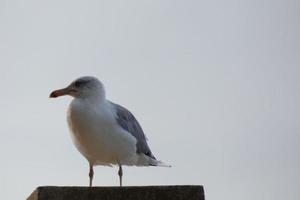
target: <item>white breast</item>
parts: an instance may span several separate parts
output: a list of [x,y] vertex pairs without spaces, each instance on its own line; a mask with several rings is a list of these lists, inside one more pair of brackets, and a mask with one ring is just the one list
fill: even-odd
[[88,101],[81,99],[74,99],[71,103],[68,112],[67,118],[73,141],[78,150],[85,156],[90,163],[103,165],[118,164],[118,163],[131,165],[136,163],[136,139],[130,134],[117,125],[117,123],[114,117],[114,112],[109,105],[108,102],[103,102],[96,105]]

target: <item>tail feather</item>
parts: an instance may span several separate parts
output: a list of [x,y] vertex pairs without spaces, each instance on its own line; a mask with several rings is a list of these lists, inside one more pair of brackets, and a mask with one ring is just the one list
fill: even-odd
[[161,161],[153,159],[149,159],[150,162],[149,163],[150,166],[154,166],[165,167],[171,167],[171,165],[169,165]]
[[144,154],[139,154],[138,157],[137,161],[135,165],[138,166],[152,166],[167,167],[171,167],[171,165],[169,165],[161,161],[155,159],[155,157],[153,158]]

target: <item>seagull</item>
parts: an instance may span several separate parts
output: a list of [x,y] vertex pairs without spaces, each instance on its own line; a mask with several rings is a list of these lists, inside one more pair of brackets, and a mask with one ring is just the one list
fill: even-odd
[[119,166],[118,174],[120,186],[122,186],[122,179],[123,173],[122,166],[157,166],[170,167],[170,166],[156,159],[149,147],[147,143],[147,139],[139,123],[131,112],[122,106],[112,102],[106,99],[105,90],[103,84],[96,77],[86,76],[74,80],[70,85],[65,88],[56,90],[50,93],[50,98],[54,98],[66,95],[74,97],[69,106],[67,113],[67,120],[73,142],[78,150],[87,160],[89,164],[89,186],[92,187],[92,184],[94,172],[93,167],[97,165],[112,166]]

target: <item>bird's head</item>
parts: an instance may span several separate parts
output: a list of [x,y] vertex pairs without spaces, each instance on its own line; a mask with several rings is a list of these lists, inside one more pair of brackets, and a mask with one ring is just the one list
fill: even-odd
[[65,88],[59,89],[54,91],[50,93],[50,98],[54,98],[66,95],[69,95],[75,98],[85,98],[92,97],[105,98],[105,93],[103,85],[97,78],[88,76],[84,76],[86,77],[81,77],[73,81],[70,85]]

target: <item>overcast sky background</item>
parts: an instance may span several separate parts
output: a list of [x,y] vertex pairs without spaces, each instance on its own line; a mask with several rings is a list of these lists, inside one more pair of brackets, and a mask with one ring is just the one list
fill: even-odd
[[[43,1],[39,0],[0,0],[0,89],[1,93],[0,112],[0,199],[25,199],[38,185],[77,185],[86,186],[88,182],[88,164],[72,144],[66,122],[66,111],[71,98],[48,99],[51,90],[66,86],[71,80],[84,75],[97,76],[106,86],[108,98],[127,107],[136,115],[149,139],[149,144],[157,158],[171,164],[173,168],[125,168],[124,185],[154,185],[199,184],[204,185],[207,200],[267,200],[296,200],[300,198],[300,105],[300,39],[300,1],[296,0],[213,0],[185,0],[96,0],[92,1],[66,0]],[[118,185],[117,168],[96,167],[94,185]]]

